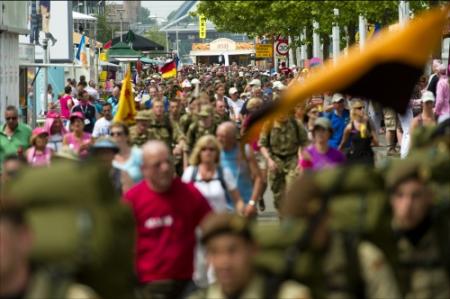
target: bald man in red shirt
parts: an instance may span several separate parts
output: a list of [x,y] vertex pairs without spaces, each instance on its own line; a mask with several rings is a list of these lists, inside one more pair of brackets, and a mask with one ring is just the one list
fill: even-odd
[[205,216],[211,212],[211,208],[206,200],[192,184],[185,184],[178,178],[174,178],[174,168],[170,152],[165,143],[158,141],[150,141],[143,146],[143,161],[142,172],[145,179],[133,187],[125,194],[125,201],[131,205],[135,216],[137,231],[136,258],[136,269],[139,280],[142,285],[140,291],[153,296],[157,295],[161,298],[179,298],[192,281],[194,252],[196,241],[195,231]]

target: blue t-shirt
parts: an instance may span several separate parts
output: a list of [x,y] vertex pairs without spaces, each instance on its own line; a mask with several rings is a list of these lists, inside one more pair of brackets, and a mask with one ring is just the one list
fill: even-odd
[[[237,148],[227,151],[221,150],[220,161],[221,165],[224,169],[228,169],[233,175],[237,181],[238,190],[242,198],[246,204],[250,201],[253,190],[253,183],[252,183],[250,170],[247,163],[245,162],[244,157],[241,157],[239,145],[235,147]],[[228,202],[229,208],[233,208],[233,202]]]
[[119,99],[115,98],[117,97],[111,96],[112,97],[108,98],[107,103],[111,104],[112,106],[112,115],[115,116],[116,112],[117,112]]
[[[163,99],[164,108],[164,112],[168,112],[169,110],[169,101],[167,97],[165,95]],[[152,104],[153,100],[151,99],[147,101],[146,101],[144,105],[145,107],[145,109],[150,109],[152,108]]]
[[142,152],[138,147],[134,146],[133,146],[131,150],[130,156],[128,160],[125,162],[121,164],[114,161],[112,163],[114,168],[127,172],[127,173],[133,181],[135,183],[139,182],[142,178],[141,167],[143,163]]
[[333,148],[338,148],[342,139],[345,128],[348,123],[349,123],[350,119],[350,115],[349,110],[344,109],[342,116],[339,116],[334,110],[331,112],[325,113],[324,116],[328,118],[330,121],[332,126],[333,132],[332,136],[328,142],[329,146]]

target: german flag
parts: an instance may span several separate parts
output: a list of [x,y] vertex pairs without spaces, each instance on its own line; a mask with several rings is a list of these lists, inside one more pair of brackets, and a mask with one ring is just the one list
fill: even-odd
[[329,91],[338,92],[354,96],[367,98],[393,108],[401,114],[405,111],[415,84],[423,72],[424,67],[433,51],[437,47],[442,36],[443,28],[446,23],[449,6],[443,8],[436,8],[417,17],[398,30],[390,31],[386,28],[367,42],[365,49],[361,53],[358,46],[353,47],[346,56],[339,59],[336,64],[329,60],[320,70],[315,71],[304,83],[295,82],[289,85],[282,99],[251,116],[245,125],[246,131],[243,137],[243,142],[248,142],[258,136],[264,123],[288,113],[297,105],[306,101],[309,96]]
[[176,70],[177,66],[175,60],[173,60],[163,65],[160,69],[160,72],[162,73],[161,77],[165,79],[175,77],[176,75]]
[[118,108],[114,118],[114,122],[124,122],[129,125],[135,124],[135,118],[136,112],[134,100],[134,96],[132,91],[131,74],[131,70],[129,64],[128,66],[127,72],[123,81],[120,95],[118,104]]

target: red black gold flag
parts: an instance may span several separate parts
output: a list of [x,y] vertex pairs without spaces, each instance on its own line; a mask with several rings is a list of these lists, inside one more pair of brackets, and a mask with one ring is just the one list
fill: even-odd
[[394,31],[385,28],[376,36],[367,42],[365,49],[361,53],[358,47],[352,47],[347,56],[339,58],[336,64],[329,60],[320,70],[315,71],[304,83],[295,82],[286,89],[284,97],[258,113],[251,115],[247,123],[243,141],[247,142],[258,136],[264,123],[292,111],[295,106],[304,102],[312,95],[332,91],[370,99],[392,108],[401,113],[405,111],[413,89],[423,72],[424,67],[442,37],[442,31],[446,23],[449,6],[443,8],[437,8],[422,14],[407,23],[404,27]]

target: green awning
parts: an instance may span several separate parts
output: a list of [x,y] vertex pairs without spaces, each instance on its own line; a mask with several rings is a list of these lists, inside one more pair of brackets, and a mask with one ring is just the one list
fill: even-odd
[[162,61],[153,59],[146,57],[141,57],[140,60],[142,63],[149,64],[162,65],[166,62]]
[[109,59],[120,58],[139,58],[143,55],[141,53],[130,48],[129,45],[123,42],[119,42],[112,47],[108,50],[108,55]]

